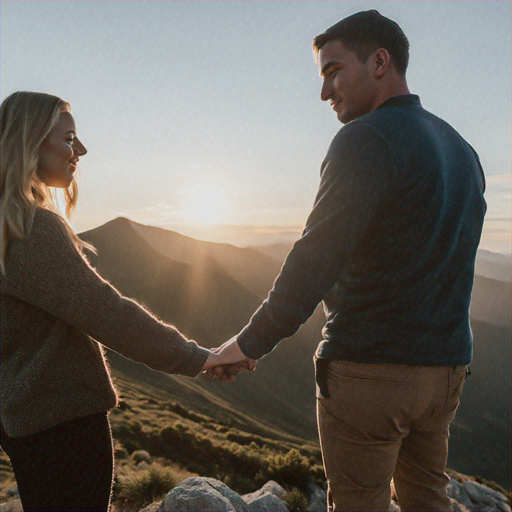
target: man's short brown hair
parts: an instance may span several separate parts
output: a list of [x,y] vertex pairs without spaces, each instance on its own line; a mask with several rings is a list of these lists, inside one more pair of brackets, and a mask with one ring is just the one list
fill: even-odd
[[344,19],[313,39],[313,48],[316,55],[326,43],[333,41],[342,41],[348,49],[354,52],[361,62],[365,62],[369,56],[380,48],[386,49],[397,72],[404,77],[407,69],[409,58],[409,41],[398,24],[382,15],[377,10],[361,11]]

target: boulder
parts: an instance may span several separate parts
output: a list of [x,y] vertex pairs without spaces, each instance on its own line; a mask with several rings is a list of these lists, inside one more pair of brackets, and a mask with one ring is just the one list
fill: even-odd
[[287,492],[281,485],[276,482],[272,480],[270,480],[260,488],[262,489],[260,490],[268,492],[281,499],[282,499],[286,496]]
[[315,484],[309,484],[308,489],[309,499],[308,512],[327,512],[327,496],[325,491],[319,486]]
[[249,508],[240,496],[221,481],[211,478],[195,477],[191,477],[184,480],[168,493],[158,510],[162,512],[248,512]]
[[452,512],[471,512],[471,509],[468,508],[464,505],[460,503],[453,498],[450,498],[450,499],[452,506]]
[[490,511],[497,512],[495,511],[510,512],[511,510],[507,497],[503,494],[477,482],[470,481],[466,481],[463,486],[463,487],[471,501],[479,511]]
[[467,510],[472,511],[474,507],[473,503],[470,499],[463,485],[456,480],[452,478],[448,484],[447,491],[448,497],[454,500]]
[[270,492],[264,491],[262,489],[243,496],[243,499],[251,512],[290,512],[285,502]]

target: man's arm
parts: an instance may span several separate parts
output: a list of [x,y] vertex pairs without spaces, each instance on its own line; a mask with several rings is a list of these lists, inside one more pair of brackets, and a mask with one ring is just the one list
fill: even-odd
[[322,166],[320,187],[311,213],[302,236],[290,252],[269,295],[252,317],[249,323],[235,338],[241,352],[229,345],[224,349],[233,351],[233,359],[242,355],[250,359],[256,360],[273,350],[279,341],[294,334],[311,315],[319,303],[340,278],[347,261],[364,236],[373,220],[382,212],[390,196],[394,171],[394,162],[387,144],[375,130],[363,124],[353,123],[343,128],[333,140]]

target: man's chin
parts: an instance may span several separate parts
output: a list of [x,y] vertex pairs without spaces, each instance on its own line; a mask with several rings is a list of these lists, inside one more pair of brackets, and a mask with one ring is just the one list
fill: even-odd
[[354,120],[362,115],[362,114],[357,115],[359,114],[352,112],[345,111],[343,112],[338,112],[337,115],[338,120],[343,124],[347,124]]
[[346,113],[337,113],[337,117],[338,119],[342,124],[346,124],[352,120]]

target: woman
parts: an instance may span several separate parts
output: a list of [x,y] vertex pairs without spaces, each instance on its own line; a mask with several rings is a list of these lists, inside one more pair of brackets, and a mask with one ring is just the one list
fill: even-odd
[[67,217],[77,202],[77,188],[74,177],[79,159],[88,152],[77,136],[75,124],[69,104],[54,96],[40,93],[17,92],[5,99],[1,106],[1,293],[2,333],[1,397],[2,447],[10,457],[24,510],[69,510],[106,511],[109,507],[112,482],[112,441],[107,411],[116,405],[116,396],[99,343],[158,371],[194,377],[202,371],[222,363],[222,358],[187,339],[174,327],[160,321],[134,301],[124,297],[96,273],[83,256],[82,250],[93,248],[79,239],[58,211],[52,188],[64,188]]

